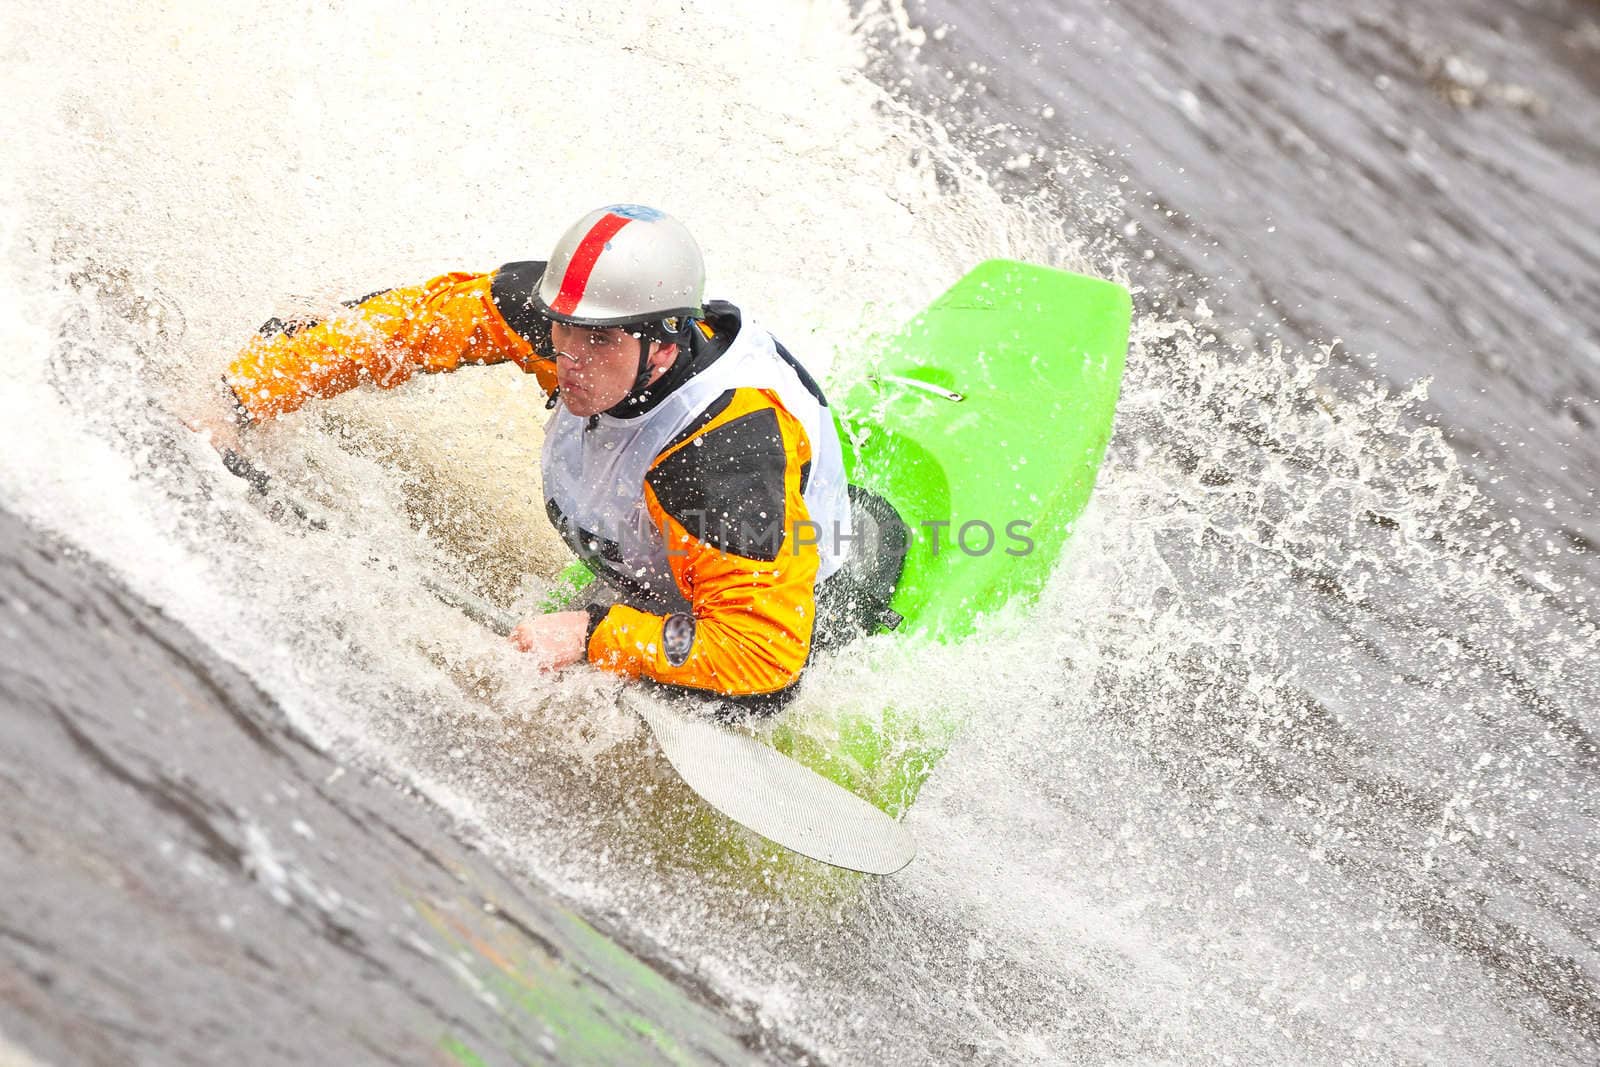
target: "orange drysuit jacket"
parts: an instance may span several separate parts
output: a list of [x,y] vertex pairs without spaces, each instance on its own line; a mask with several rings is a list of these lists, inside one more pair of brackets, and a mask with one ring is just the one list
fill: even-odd
[[[693,520],[710,480],[697,485],[697,471],[717,469],[716,489],[730,500],[782,500],[784,513],[779,530],[793,532],[809,519],[802,489],[811,460],[810,442],[802,427],[768,390],[739,389],[712,405],[707,418],[657,456],[642,488],[644,506],[668,546],[671,571],[693,617],[655,615],[621,603],[593,617],[586,652],[591,663],[627,675],[731,698],[752,697],[759,708],[791,687],[810,654],[819,555],[815,546],[796,543],[777,545],[712,545]],[[262,421],[296,410],[309,399],[336,395],[366,381],[391,389],[417,374],[512,361],[552,392],[557,384],[545,323],[527,311],[527,286],[536,284],[543,265],[524,262],[487,274],[447,273],[418,286],[389,289],[349,303],[346,310],[321,321],[269,321],[223,374],[242,421]],[[735,427],[742,418],[771,409],[776,414],[777,438],[755,444]],[[708,337],[740,327],[736,310],[723,321],[712,313],[701,330]],[[772,528],[767,513],[752,525]]]

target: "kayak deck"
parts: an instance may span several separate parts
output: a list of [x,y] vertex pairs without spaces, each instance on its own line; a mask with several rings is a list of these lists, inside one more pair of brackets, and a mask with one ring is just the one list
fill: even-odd
[[[1110,437],[1132,317],[1128,290],[1112,282],[1014,261],[992,260],[980,264],[889,340],[871,375],[849,391],[839,410],[850,481],[880,494],[896,507],[911,532],[905,567],[890,606],[904,618],[899,632],[943,642],[970,635],[979,616],[1041,590],[1089,499]],[[927,710],[914,714],[886,708],[880,716],[838,716],[826,737],[810,735],[785,721],[773,731],[774,746],[894,814],[906,810],[949,743],[955,726]]]

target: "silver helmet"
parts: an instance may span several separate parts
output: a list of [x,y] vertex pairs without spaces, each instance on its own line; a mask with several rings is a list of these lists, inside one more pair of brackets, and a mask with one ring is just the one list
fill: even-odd
[[685,319],[703,318],[704,262],[699,246],[682,223],[656,209],[634,204],[617,204],[590,212],[564,233],[551,254],[534,302],[547,319],[574,325],[596,327],[635,326],[655,327],[648,332],[679,333]]

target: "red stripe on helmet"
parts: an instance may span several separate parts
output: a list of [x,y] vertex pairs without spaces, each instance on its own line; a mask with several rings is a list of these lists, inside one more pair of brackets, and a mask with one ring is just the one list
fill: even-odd
[[557,296],[551,307],[556,314],[571,315],[582,299],[594,267],[607,242],[632,220],[619,215],[608,213],[595,223],[579,244],[569,263]]

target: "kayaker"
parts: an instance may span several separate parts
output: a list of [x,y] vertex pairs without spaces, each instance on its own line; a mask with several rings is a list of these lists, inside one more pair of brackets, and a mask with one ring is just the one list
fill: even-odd
[[[348,303],[348,310],[320,321],[269,321],[228,367],[221,381],[227,414],[205,426],[219,451],[234,449],[247,428],[366,382],[391,389],[416,374],[511,361],[538,378],[553,406],[541,455],[547,514],[563,538],[600,579],[584,608],[526,618],[511,638],[542,669],[557,669],[578,662],[765,711],[789,695],[815,644],[880,623],[899,567],[898,545],[864,545],[854,528],[840,442],[822,390],[785,347],[731,302],[703,300],[704,262],[698,245],[683,224],[652,207],[616,205],[590,212],[564,233],[547,261],[511,262],[488,274],[450,273],[415,286],[385,290]],[[826,624],[817,630],[819,596]],[[841,574],[854,549],[858,563]]]

